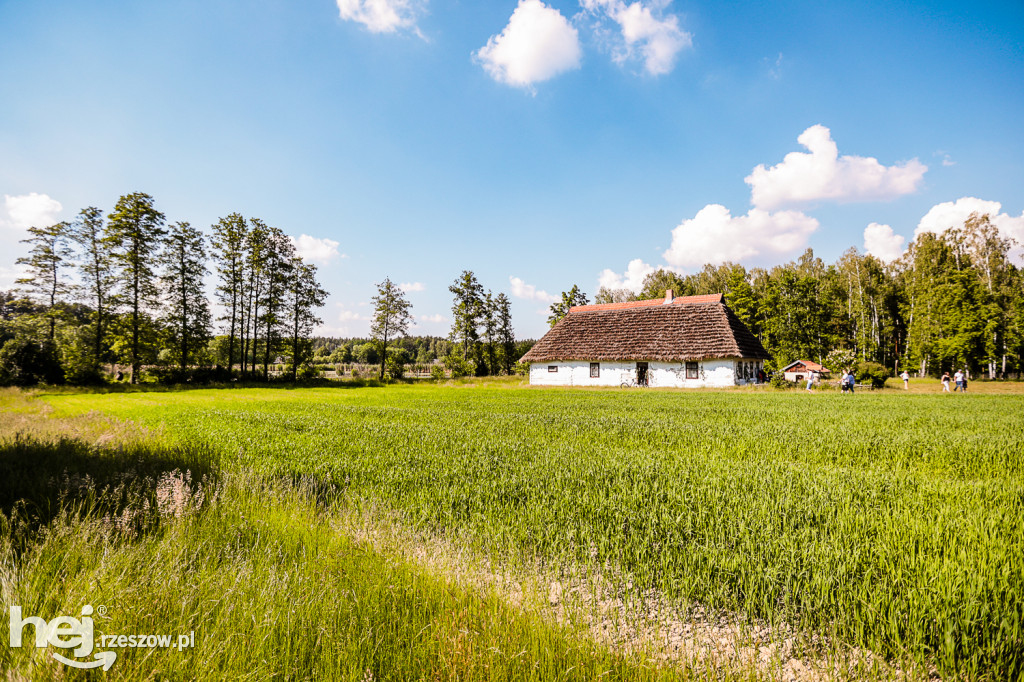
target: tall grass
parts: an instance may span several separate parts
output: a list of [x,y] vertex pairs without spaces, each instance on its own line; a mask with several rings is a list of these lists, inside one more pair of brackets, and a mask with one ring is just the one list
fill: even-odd
[[[271,679],[405,680],[409,679],[508,680],[675,679],[684,673],[646,664],[642,657],[618,655],[578,634],[514,609],[493,593],[481,594],[392,555],[382,554],[338,531],[337,516],[344,511],[326,498],[315,479],[275,479],[240,471],[221,472],[216,455],[207,449],[164,444],[151,435],[148,452],[141,445],[91,444],[67,437],[20,433],[16,438],[0,438],[0,470],[4,498],[0,520],[0,627],[7,633],[8,605],[18,604],[28,616],[78,615],[85,603],[104,610],[96,619],[97,634],[195,634],[195,649],[116,649],[117,659],[107,675],[117,679]],[[0,646],[0,667],[9,679],[94,678],[96,674],[68,668],[50,656],[52,649],[14,648]]]
[[625,572],[638,590],[654,586],[668,595],[805,627],[951,677],[1009,680],[1024,675],[1024,412],[1018,396],[907,396],[896,393],[863,396],[726,393],[647,393],[453,389],[417,386],[339,391],[199,391],[174,395],[66,396],[49,400],[61,412],[92,408],[166,429],[183,442],[206,442],[225,457],[225,466],[276,475],[310,476],[331,489],[388,502],[416,529],[446,535],[501,560],[609,563]]

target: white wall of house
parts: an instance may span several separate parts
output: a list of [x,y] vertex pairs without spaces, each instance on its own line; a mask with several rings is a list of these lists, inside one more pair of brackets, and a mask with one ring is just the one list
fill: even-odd
[[[753,383],[761,361],[740,361],[732,359],[717,359],[698,362],[697,378],[686,378],[686,363],[648,362],[648,386],[653,387],[724,387]],[[619,386],[623,383],[636,381],[636,362],[598,362],[598,377],[591,377],[591,363],[587,361],[563,361],[559,362],[533,363],[530,369],[530,384],[545,386]],[[739,363],[748,363],[745,367]]]

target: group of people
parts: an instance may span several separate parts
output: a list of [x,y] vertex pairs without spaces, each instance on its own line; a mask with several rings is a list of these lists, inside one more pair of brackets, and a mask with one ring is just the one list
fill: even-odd
[[[951,382],[955,384],[954,392],[967,392],[968,374],[965,369],[960,369],[951,377],[948,371],[941,376],[942,392],[951,392],[950,386]],[[853,393],[856,385],[856,381],[853,371],[849,369],[844,371],[840,381],[840,386],[843,393]],[[817,379],[817,372],[812,370],[807,376],[806,387],[807,392],[813,392],[813,386]],[[905,391],[909,389],[910,374],[904,369],[899,378],[904,382]]]
[[[849,393],[853,395],[856,383],[856,380],[852,368],[844,371],[840,381],[841,389],[843,393]],[[813,393],[813,385],[817,379],[817,371],[811,370],[807,377],[806,390]]]
[[[949,372],[944,372],[941,378],[942,392],[951,392],[950,387],[951,382],[955,383],[955,391],[960,392],[967,392],[968,374],[965,369],[958,369],[951,379]],[[905,390],[909,388],[909,383],[910,375],[905,369],[899,377],[903,380]]]
[[[965,393],[967,389],[968,377],[967,372],[962,369],[958,369],[952,377],[952,381],[955,382],[955,391]],[[941,380],[943,392],[950,392],[950,388],[951,378],[948,371],[943,374]]]

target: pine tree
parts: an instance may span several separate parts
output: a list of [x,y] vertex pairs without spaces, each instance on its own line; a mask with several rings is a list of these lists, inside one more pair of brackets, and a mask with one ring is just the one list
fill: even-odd
[[228,345],[228,367],[229,371],[233,368],[235,356],[236,338],[241,332],[244,307],[243,300],[245,280],[245,248],[248,231],[245,219],[239,213],[233,213],[221,219],[213,226],[213,236],[214,258],[219,281],[216,291],[217,298],[225,312],[221,320],[228,321],[229,340]]
[[72,252],[68,244],[70,236],[70,225],[64,221],[45,227],[31,227],[27,229],[31,236],[21,241],[32,246],[28,256],[18,258],[15,263],[25,266],[28,276],[16,280],[26,293],[37,298],[43,302],[47,309],[46,316],[48,323],[48,343],[54,344],[59,301],[71,291],[71,286],[64,276],[64,272],[68,267]]
[[512,374],[515,352],[515,340],[511,317],[511,305],[509,299],[504,293],[500,293],[495,300],[498,326],[498,338],[501,346],[503,371],[507,374]]
[[317,268],[313,265],[304,264],[299,258],[294,258],[290,272],[288,303],[290,311],[292,358],[292,381],[296,380],[299,366],[305,362],[303,342],[312,331],[314,326],[323,322],[315,315],[315,309],[323,305],[328,294],[318,283],[316,277]]
[[109,307],[114,285],[112,266],[108,246],[104,241],[104,228],[102,211],[95,207],[88,207],[81,210],[78,217],[71,227],[71,236],[79,248],[78,268],[83,296],[92,308],[94,324],[93,335],[93,370],[98,371],[107,351],[106,336],[110,312]]
[[256,341],[258,334],[257,325],[260,315],[260,306],[263,297],[267,270],[267,240],[270,229],[260,219],[252,218],[250,222],[250,228],[245,238],[244,254],[245,283],[243,291],[242,342],[242,366],[243,372],[248,370],[247,366],[248,358],[252,357],[251,370],[255,374],[257,361]]
[[451,340],[461,347],[463,359],[469,362],[476,353],[476,345],[479,339],[478,330],[482,313],[483,288],[477,280],[473,272],[465,270],[448,289],[454,296],[452,311],[453,315],[453,325],[451,331]]
[[131,383],[138,383],[144,353],[151,349],[152,325],[148,313],[158,306],[157,276],[155,269],[160,247],[166,234],[164,227],[165,215],[155,209],[152,197],[143,193],[134,193],[120,197],[109,217],[104,241],[109,245],[117,279],[120,283],[118,298],[127,309],[128,356],[131,367]]
[[205,246],[202,234],[186,222],[177,222],[170,228],[162,258],[164,265],[163,282],[166,288],[167,311],[165,323],[180,369],[184,372],[200,350],[206,347],[210,338],[211,317],[202,279],[207,274]]
[[262,311],[256,319],[259,327],[263,334],[263,379],[268,382],[271,357],[279,348],[287,330],[286,301],[292,266],[295,256],[293,242],[279,228],[269,228],[266,236],[263,281],[265,285],[259,303]]
[[491,291],[489,289],[482,300],[482,326],[484,334],[484,356],[488,374],[493,376],[498,373],[496,345],[498,326],[496,303]]

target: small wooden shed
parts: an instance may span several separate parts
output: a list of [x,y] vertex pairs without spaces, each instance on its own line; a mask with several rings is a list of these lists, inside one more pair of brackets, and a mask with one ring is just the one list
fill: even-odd
[[828,369],[821,365],[812,361],[804,360],[798,360],[782,369],[786,381],[799,382],[806,380],[810,372],[816,372],[819,379],[825,379],[829,377],[830,373]]

